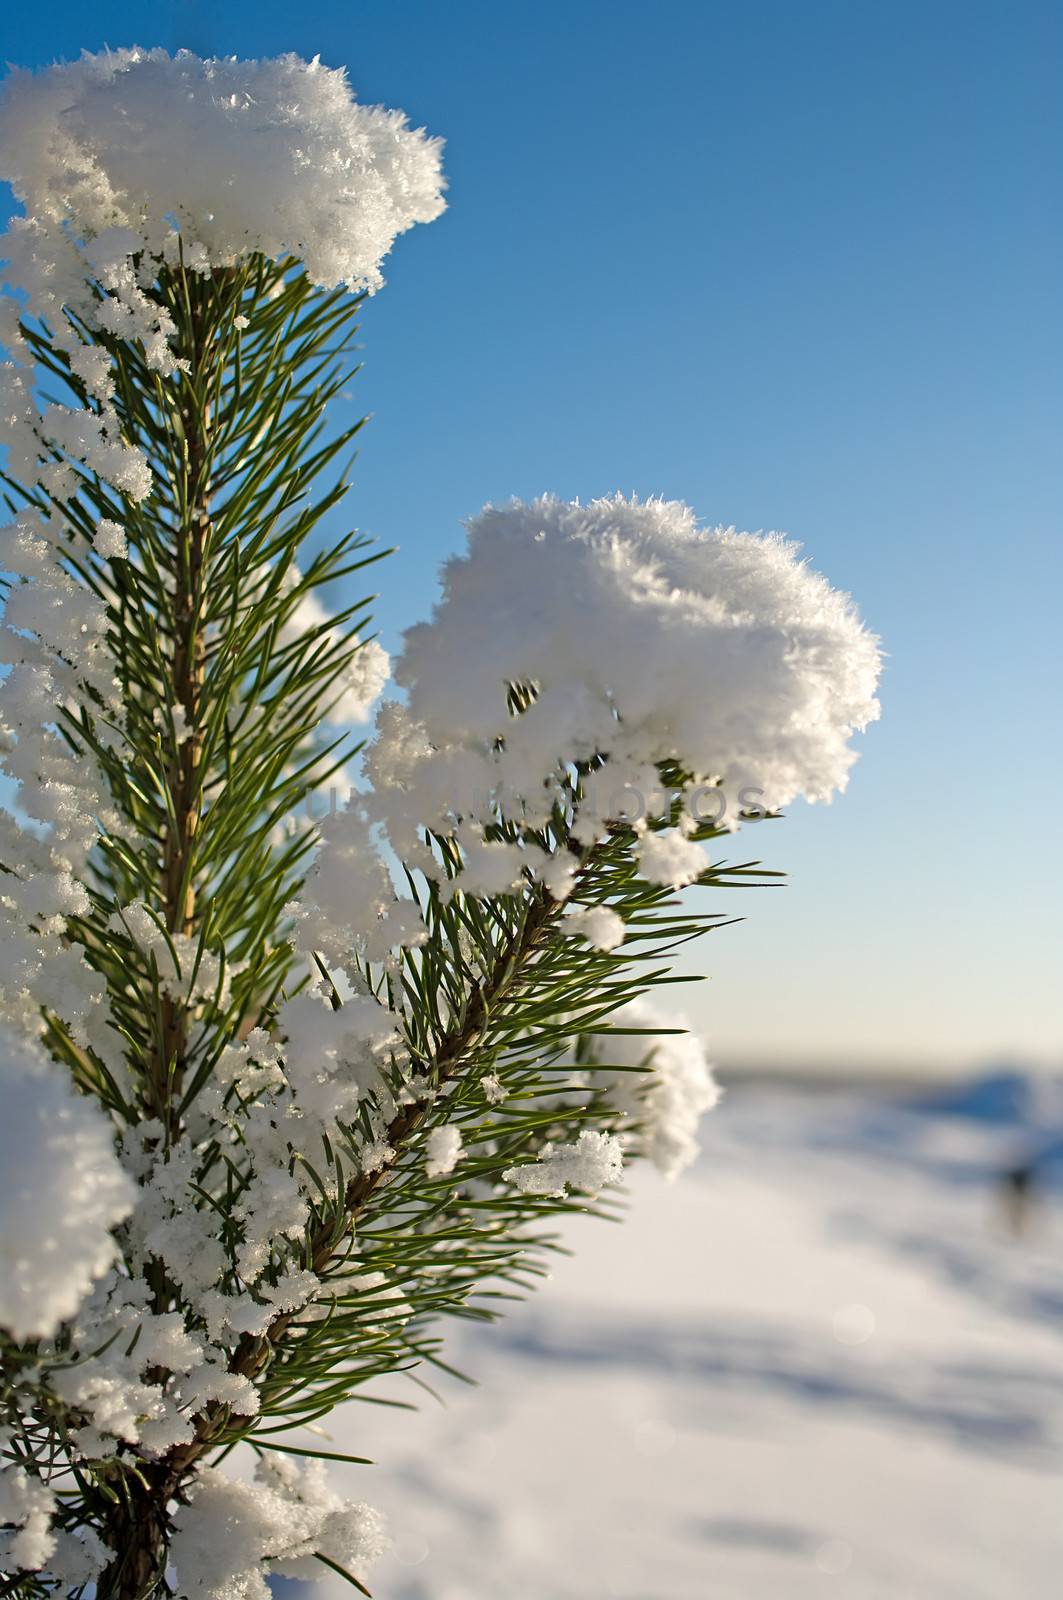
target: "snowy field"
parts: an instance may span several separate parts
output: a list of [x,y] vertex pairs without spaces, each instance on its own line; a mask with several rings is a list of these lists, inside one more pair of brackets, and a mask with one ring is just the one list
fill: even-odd
[[396,1547],[371,1576],[376,1600],[995,1600],[1046,1600],[1059,1594],[1063,1560],[1063,1195],[1043,1196],[1021,1235],[1010,1228],[996,1176],[1045,1140],[1035,1128],[1060,1122],[1005,1086],[932,1110],[870,1094],[757,1087],[734,1090],[707,1125],[703,1162],[673,1187],[642,1171],[633,1184],[631,1217],[622,1228],[580,1218],[570,1229],[576,1256],[563,1260],[539,1296],[492,1329],[454,1327],[451,1351],[480,1387],[441,1383],[442,1407],[427,1399],[417,1415],[355,1405],[333,1424],[334,1438],[381,1463],[343,1473],[392,1523]]

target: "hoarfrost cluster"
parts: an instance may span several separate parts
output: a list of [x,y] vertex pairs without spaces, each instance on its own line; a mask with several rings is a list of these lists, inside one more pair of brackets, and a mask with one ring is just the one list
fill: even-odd
[[49,1061],[33,1041],[0,1029],[0,1091],[3,1107],[0,1128],[0,1322],[20,1340],[48,1336],[77,1311],[93,1280],[111,1266],[117,1252],[112,1229],[132,1211],[135,1189],[115,1157],[112,1125],[90,1100],[75,1091],[65,1069]]
[[310,1581],[322,1575],[316,1557],[324,1556],[349,1571],[363,1571],[382,1554],[388,1543],[380,1514],[361,1502],[342,1502],[329,1488],[321,1464],[312,1461],[301,1467],[289,1460],[275,1458],[260,1463],[254,1483],[238,1482],[210,1468],[201,1475],[187,1506],[178,1513],[171,1555],[183,1600],[270,1600],[269,1575]]
[[647,1000],[630,1002],[612,1013],[613,1031],[592,1038],[590,1055],[595,1064],[592,1083],[638,1131],[637,1142],[640,1150],[666,1179],[674,1179],[694,1161],[698,1152],[697,1131],[701,1117],[716,1106],[721,1094],[698,1037],[681,1015],[667,1013]]
[[572,1145],[555,1146],[551,1143],[545,1145],[537,1161],[507,1170],[503,1175],[525,1194],[547,1197],[562,1196],[570,1188],[584,1192],[592,1198],[598,1196],[605,1187],[619,1180],[622,1169],[622,1152],[619,1140],[614,1135],[584,1129]]

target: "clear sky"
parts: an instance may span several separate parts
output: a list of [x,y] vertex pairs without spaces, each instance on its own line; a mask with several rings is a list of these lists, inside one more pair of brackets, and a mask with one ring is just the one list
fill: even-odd
[[787,889],[727,901],[750,920],[712,937],[698,959],[712,975],[686,1002],[719,1059],[960,1064],[1005,1056],[1052,1063],[1063,1057],[1060,969],[1061,835],[1061,290],[1063,286],[1063,11],[1054,1],[894,0],[887,6],[784,0],[536,0],[367,0],[53,4],[8,10],[2,51],[10,62],[33,67],[88,49],[136,43],[244,56],[293,51],[347,67],[361,99],[399,106],[447,141],[451,210],[401,240],[363,323],[366,364],[350,403],[371,413],[349,517],[401,551],[381,573],[380,622],[389,645],[431,605],[439,561],[461,541],[460,520],[489,500],[550,491],[587,498],[617,489],[686,498],[706,520],[790,531],[834,583],[852,590],[889,652],[881,722],[868,733],[848,794],[829,809],[804,807],[733,842],[732,851],[790,872]]

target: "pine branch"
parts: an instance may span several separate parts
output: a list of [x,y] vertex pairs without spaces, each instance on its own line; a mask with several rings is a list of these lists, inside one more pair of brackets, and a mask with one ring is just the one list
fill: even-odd
[[[381,688],[385,658],[368,633],[370,596],[328,612],[321,591],[380,558],[352,531],[305,553],[342,501],[357,424],[332,428],[328,410],[357,368],[354,295],[318,284],[380,285],[379,261],[398,233],[442,208],[438,146],[391,113],[354,105],[342,76],[292,57],[248,64],[135,52],[82,60],[40,86],[20,76],[31,153],[20,165],[28,219],[12,257],[28,275],[24,339],[36,371],[5,365],[0,430],[9,445],[4,543],[6,762],[26,816],[0,815],[2,906],[14,947],[3,973],[15,1122],[24,1170],[69,1167],[72,1182],[14,1196],[21,1272],[0,1290],[0,1539],[20,1565],[0,1593],[49,1600],[82,1562],[99,1600],[160,1600],[171,1559],[182,1592],[249,1593],[275,1564],[306,1553],[353,1585],[380,1544],[377,1514],[322,1492],[314,1451],[285,1440],[350,1398],[401,1405],[372,1386],[447,1364],[442,1318],[492,1319],[542,1277],[566,1213],[618,1214],[622,1158],[646,1156],[670,1177],[695,1155],[695,1123],[717,1094],[702,1052],[666,1005],[677,951],[733,919],[678,898],[677,887],[748,887],[774,878],[754,864],[710,863],[702,846],[722,835],[699,806],[763,770],[764,788],[738,790],[739,811],[844,785],[850,733],[874,717],[878,650],[851,607],[777,539],[702,529],[679,502],[610,500],[489,507],[468,525],[468,553],[448,562],[432,622],[407,634],[398,676],[407,698],[382,704],[363,767],[368,792],[322,824],[298,814],[359,749],[349,730]],[[186,174],[114,136],[159,114],[182,148],[193,116],[226,159]],[[259,1452],[253,1487],[214,1470],[239,1442]],[[271,259],[279,238],[298,238],[304,261]],[[645,794],[635,823],[611,784]],[[243,1554],[229,1572],[226,1530],[238,1523]]]
[[[423,1064],[437,1089],[448,1084],[470,1063],[493,1006],[503,999],[536,954],[544,935],[557,918],[563,906],[543,889],[526,912],[519,936],[514,939],[489,981],[476,987],[461,1023],[448,1032],[433,1062]],[[310,1237],[308,1255],[313,1271],[323,1273],[350,1235],[370,1199],[386,1184],[425,1118],[429,1102],[415,1099],[392,1119],[387,1131],[387,1142],[395,1154],[374,1171],[351,1178],[346,1188],[340,1226],[320,1226]],[[195,1443],[177,1447],[170,1460],[169,1495],[178,1492],[180,1482],[209,1449],[223,1441],[217,1430],[228,1421],[224,1408],[214,1407],[197,1420]],[[277,1317],[261,1340],[247,1340],[235,1353],[230,1370],[253,1380],[268,1366],[296,1319],[292,1313]]]

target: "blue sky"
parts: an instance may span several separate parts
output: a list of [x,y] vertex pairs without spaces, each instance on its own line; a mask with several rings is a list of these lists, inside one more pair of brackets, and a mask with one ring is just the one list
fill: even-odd
[[347,66],[361,99],[397,105],[446,140],[451,210],[400,241],[363,322],[366,363],[349,404],[371,413],[348,515],[400,551],[381,573],[380,623],[388,644],[430,607],[439,561],[461,541],[461,519],[489,500],[544,491],[585,498],[618,489],[686,498],[706,520],[790,531],[833,582],[852,591],[889,652],[881,722],[868,733],[848,794],[830,809],[801,807],[733,845],[791,873],[786,890],[728,901],[749,920],[710,939],[698,959],[712,977],[685,1002],[720,1059],[968,1063],[1006,1055],[1055,1062],[1063,1053],[1059,999],[1061,586],[1060,361],[1063,12],[1053,3],[725,3],[691,0],[427,4],[396,0],[318,4],[58,4],[9,14],[3,47],[8,61],[34,67],[88,48],[135,43],[253,56],[291,50]]

